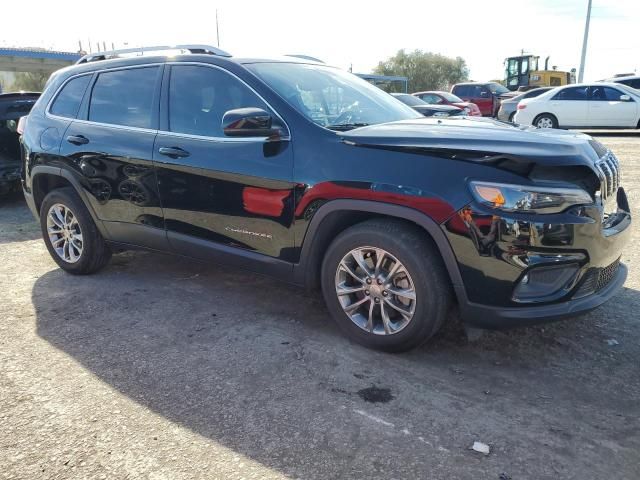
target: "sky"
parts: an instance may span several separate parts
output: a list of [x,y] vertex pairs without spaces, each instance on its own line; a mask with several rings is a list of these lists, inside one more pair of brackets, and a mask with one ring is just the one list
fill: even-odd
[[[472,79],[480,81],[503,78],[504,58],[519,54],[522,49],[541,57],[541,67],[546,56],[551,56],[550,63],[562,70],[578,69],[588,0],[406,0],[397,4],[378,0],[264,1],[245,0],[232,2],[189,0],[166,2],[107,0],[29,0],[28,21],[4,22],[0,35],[0,47],[40,47],[77,52],[79,39],[87,51],[90,38],[94,51],[96,42],[114,44],[118,48],[146,45],[163,45],[192,43],[216,45],[216,8],[219,16],[220,47],[237,56],[269,56],[287,54],[305,54],[319,58],[329,64],[348,69],[352,64],[354,72],[369,73],[377,64],[403,48],[409,51],[417,49],[465,59],[470,69]],[[601,79],[619,73],[640,71],[640,0],[594,0],[584,81]],[[20,2],[5,2],[2,8],[3,18],[25,19],[20,12]]]

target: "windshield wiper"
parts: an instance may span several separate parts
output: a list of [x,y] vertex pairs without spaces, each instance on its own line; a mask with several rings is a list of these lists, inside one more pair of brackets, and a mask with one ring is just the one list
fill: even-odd
[[340,131],[345,131],[361,127],[367,126],[370,124],[366,123],[344,123],[342,124],[334,124],[326,126],[326,128],[333,130]]

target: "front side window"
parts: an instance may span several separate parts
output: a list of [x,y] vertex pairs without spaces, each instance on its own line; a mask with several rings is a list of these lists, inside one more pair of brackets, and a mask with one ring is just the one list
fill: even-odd
[[76,117],[86,89],[92,76],[90,74],[74,78],[67,82],[55,99],[51,107],[50,112],[55,115],[68,118],[74,118]]
[[625,94],[624,93],[614,88],[597,86],[591,88],[591,99],[595,101],[621,101],[620,97]]
[[500,95],[505,93],[509,93],[509,90],[505,87],[504,86],[497,83],[490,83],[486,85],[488,86],[487,87],[493,95]]
[[104,72],[99,75],[93,87],[89,107],[89,120],[102,123],[142,128],[151,128],[154,108],[154,95],[159,67],[146,67]]
[[223,70],[215,68],[203,66],[181,65],[172,67],[171,72],[169,90],[169,130],[173,132],[203,136],[216,137],[223,137],[222,122],[223,116],[227,111],[240,108],[251,107],[259,108],[268,111],[268,106],[258,96],[239,80]]
[[556,100],[569,100],[573,101],[588,100],[588,87],[584,86],[585,87],[575,87],[567,88],[563,89],[557,93],[553,99]]
[[317,124],[330,129],[345,130],[361,126],[423,117],[419,113],[394,99],[387,93],[354,75],[335,68],[318,65],[287,63],[254,63],[246,66],[296,110]]

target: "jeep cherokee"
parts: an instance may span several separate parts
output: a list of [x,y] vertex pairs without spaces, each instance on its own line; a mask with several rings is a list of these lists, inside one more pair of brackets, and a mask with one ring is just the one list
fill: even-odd
[[620,180],[620,165],[613,153],[581,133],[524,128],[487,119],[428,119],[358,77],[307,58],[238,59],[212,47],[180,46],[170,55],[157,46],[143,56],[122,52],[92,54],[53,75],[28,118],[23,137],[23,187],[27,203],[40,222],[47,249],[60,267],[73,274],[89,274],[106,265],[113,250],[142,248],[242,267],[306,287],[321,287],[330,314],[350,338],[365,345],[389,351],[407,350],[424,342],[440,328],[454,299],[465,322],[483,328],[526,325],[584,312],[610,299],[623,285],[627,271],[619,259],[630,234],[631,214]]

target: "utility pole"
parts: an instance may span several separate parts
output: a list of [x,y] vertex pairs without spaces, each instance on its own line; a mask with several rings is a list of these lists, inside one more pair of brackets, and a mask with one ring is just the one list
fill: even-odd
[[220,45],[219,33],[218,16],[218,12],[217,8],[215,12],[216,16],[216,28],[217,44],[218,48]]
[[588,0],[588,6],[585,26],[583,42],[581,58],[578,77],[578,83],[583,82],[584,71],[585,65],[587,46],[591,14],[592,0]]

